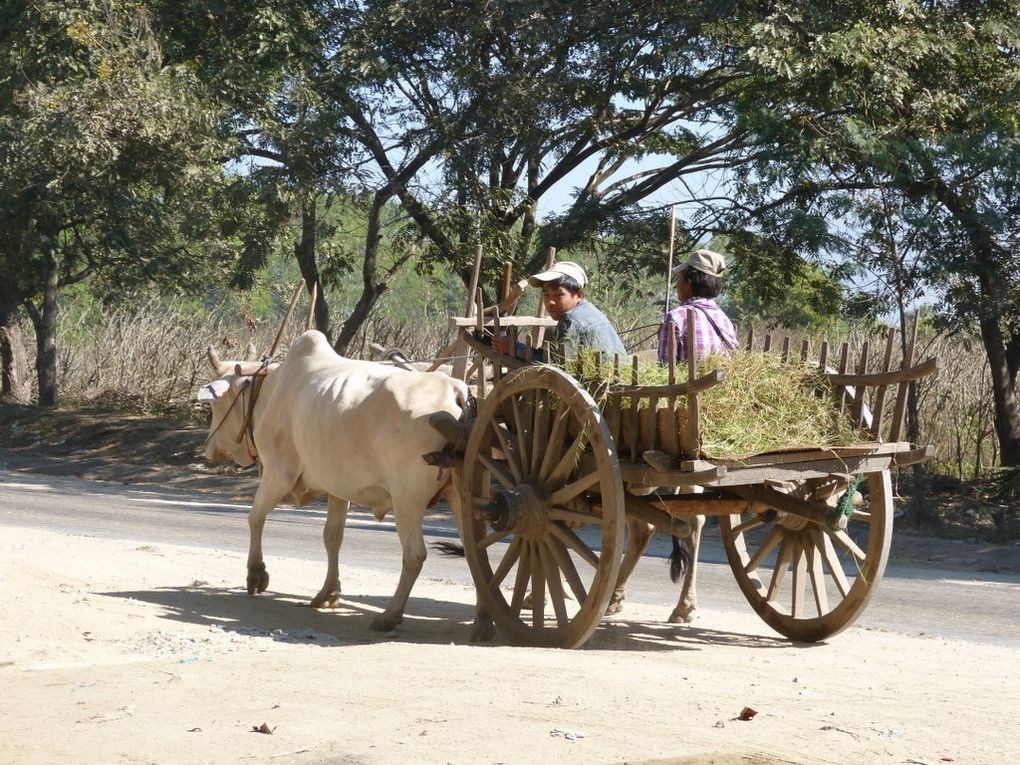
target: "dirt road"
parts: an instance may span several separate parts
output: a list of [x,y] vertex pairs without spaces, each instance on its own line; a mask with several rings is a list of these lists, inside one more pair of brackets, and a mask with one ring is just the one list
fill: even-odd
[[[338,612],[315,612],[302,604],[323,573],[320,564],[288,558],[274,563],[272,596],[251,599],[236,588],[244,560],[235,554],[196,548],[141,544],[6,526],[0,542],[0,583],[5,594],[0,630],[0,755],[5,763],[405,763],[966,763],[993,765],[1015,763],[1020,726],[1015,714],[1020,666],[1018,646],[999,647],[851,628],[827,644],[803,647],[771,636],[754,614],[703,610],[693,626],[662,625],[667,608],[633,605],[578,652],[467,643],[474,594],[466,586],[428,580],[418,582],[413,612],[397,634],[377,635],[366,628],[391,594],[393,583],[383,572],[347,568],[344,579],[345,603]],[[759,713],[748,722],[737,719],[746,706]]]

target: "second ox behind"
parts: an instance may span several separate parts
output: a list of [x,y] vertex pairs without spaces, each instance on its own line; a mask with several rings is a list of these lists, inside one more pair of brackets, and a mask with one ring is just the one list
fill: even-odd
[[[335,353],[322,333],[308,330],[294,341],[284,362],[262,370],[257,362],[222,362],[210,348],[210,361],[218,378],[199,389],[199,399],[211,402],[213,417],[204,455],[211,460],[231,459],[243,466],[261,462],[261,477],[249,517],[250,538],[247,584],[249,594],[265,591],[270,580],[263,560],[261,539],[266,516],[276,505],[287,500],[299,506],[324,493],[328,498],[327,519],[323,535],[329,563],[325,583],[311,603],[316,607],[336,607],[341,593],[338,558],[350,501],[369,507],[380,521],[392,509],[403,555],[400,580],[390,604],[372,623],[373,630],[390,630],[400,623],[410,592],[427,556],[422,527],[427,506],[439,496],[446,498],[456,513],[460,499],[447,471],[425,464],[422,455],[443,449],[448,440],[429,424],[429,417],[441,412],[460,420],[469,399],[466,384],[443,374],[407,371],[379,363],[344,358]],[[252,407],[256,373],[265,375]]]

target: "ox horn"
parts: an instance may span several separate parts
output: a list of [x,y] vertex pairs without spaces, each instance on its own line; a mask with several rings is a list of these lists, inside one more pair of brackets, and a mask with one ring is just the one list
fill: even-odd
[[314,325],[314,314],[317,296],[317,282],[313,282],[311,288],[308,311],[305,329],[307,331],[312,329]]
[[258,353],[256,345],[253,341],[249,341],[247,346],[245,355],[243,361],[254,361],[258,359]]
[[215,351],[213,346],[209,345],[207,348],[207,357],[211,366],[217,374],[221,374],[221,361]]

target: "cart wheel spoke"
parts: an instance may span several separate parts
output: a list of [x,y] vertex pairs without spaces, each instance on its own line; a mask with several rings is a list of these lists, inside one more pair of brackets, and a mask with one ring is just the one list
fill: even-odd
[[776,563],[773,569],[772,576],[766,598],[769,602],[777,601],[787,572],[794,553],[794,543],[790,540],[785,539],[781,542]]
[[[802,641],[819,641],[836,634],[853,622],[863,610],[882,576],[887,562],[892,530],[892,493],[888,470],[868,474],[868,488],[865,506],[849,517],[847,530],[835,531],[809,522],[779,508],[768,508],[777,512],[743,513],[720,517],[720,529],[728,560],[744,596],[767,624],[785,636]],[[810,497],[811,484],[799,484],[792,489],[796,496]],[[821,511],[828,511],[823,498],[808,500]]]
[[547,480],[553,468],[561,459],[563,452],[564,440],[570,420],[570,410],[564,407],[555,416],[545,451],[539,470],[539,479]]
[[558,626],[562,627],[568,623],[568,618],[560,571],[553,553],[548,543],[543,543],[539,549],[543,565],[543,569],[546,573],[546,580],[549,596]]
[[745,565],[745,571],[750,572],[754,571],[758,568],[773,549],[783,539],[784,533],[784,529],[774,524],[768,535],[755,554]]
[[842,597],[846,597],[850,590],[850,585],[828,534],[824,531],[816,527],[813,531],[815,538],[820,542],[823,556],[830,575]]
[[532,430],[533,438],[529,476],[537,476],[544,452],[548,445],[549,440],[548,428],[550,409],[550,394],[546,391],[541,391],[535,400]]
[[549,497],[549,503],[553,505],[565,505],[573,499],[594,486],[599,480],[599,473],[595,471],[577,479],[557,490]]
[[755,515],[736,526],[733,531],[736,534],[741,534],[746,531],[749,531],[765,524],[766,523],[759,515]]
[[794,542],[795,547],[792,564],[792,599],[791,608],[794,618],[803,618],[804,612],[807,578],[807,559],[805,550],[799,541]]
[[863,563],[867,557],[866,553],[855,543],[844,530],[834,531],[832,535],[844,548],[850,552],[859,563]]
[[520,464],[523,468],[529,464],[528,450],[527,449],[531,426],[530,419],[522,410],[525,404],[519,398],[515,397],[511,399],[514,431],[517,435],[517,441],[519,449]]
[[599,564],[599,556],[594,552],[568,527],[559,522],[555,522],[549,526],[553,535],[575,552],[593,568],[597,568]]
[[583,429],[574,439],[557,464],[549,476],[547,480],[549,484],[556,485],[564,483],[567,478],[576,466],[579,458],[584,449],[587,442],[587,435]]
[[478,546],[482,549],[490,547],[494,544],[501,541],[507,537],[507,531],[495,531],[483,537],[478,543]]
[[514,616],[519,618],[526,597],[528,593],[528,584],[531,578],[531,564],[532,560],[530,546],[524,545],[519,558],[513,594],[509,609]]
[[517,485],[512,474],[505,469],[498,461],[486,455],[479,454],[478,458],[493,475],[501,485],[504,488],[510,489]]
[[568,550],[560,540],[553,539],[547,542],[554,555],[560,570],[578,603],[583,603],[587,597],[587,592]]
[[544,628],[544,620],[547,573],[537,545],[529,545],[532,569],[532,589],[531,593],[532,611],[532,624],[535,629],[540,630]]
[[820,616],[824,614],[829,610],[826,589],[826,580],[823,569],[823,564],[821,551],[813,534],[812,533],[809,542],[805,547],[807,557],[808,571],[815,603],[816,613]]
[[517,536],[510,544],[507,549],[497,568],[489,581],[489,587],[492,589],[498,589],[514,565],[521,557],[522,540]]
[[512,472],[515,483],[520,483],[524,477],[524,473],[520,461],[520,452],[517,442],[516,436],[509,432],[504,425],[493,421],[492,426],[499,442],[501,451],[505,454],[507,462]]

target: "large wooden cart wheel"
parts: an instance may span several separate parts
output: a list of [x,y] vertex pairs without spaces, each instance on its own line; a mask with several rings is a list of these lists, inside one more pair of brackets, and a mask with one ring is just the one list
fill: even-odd
[[571,648],[582,645],[599,625],[613,591],[622,558],[624,513],[622,481],[612,437],[596,403],[571,377],[552,367],[529,366],[506,374],[481,404],[466,447],[461,487],[465,552],[481,602],[503,634],[514,644]]
[[[807,642],[821,641],[838,633],[851,624],[864,609],[882,577],[887,563],[892,534],[892,493],[889,470],[868,474],[868,496],[850,517],[845,530],[836,530],[760,504],[749,505],[750,512],[720,517],[721,535],[729,562],[743,593],[754,609],[770,627],[790,639]],[[798,489],[805,490],[811,483],[806,483]]]

